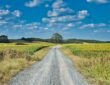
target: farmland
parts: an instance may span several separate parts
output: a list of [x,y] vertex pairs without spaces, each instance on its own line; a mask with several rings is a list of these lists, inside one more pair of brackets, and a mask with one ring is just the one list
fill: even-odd
[[64,44],[63,47],[64,53],[70,57],[74,63],[76,67],[81,73],[82,74],[86,77],[88,81],[89,81],[94,85],[109,85],[110,83],[110,44],[105,44],[107,43],[103,44],[104,43],[100,44],[91,44],[85,43],[87,44]]
[[31,65],[35,62],[38,61],[40,61],[47,52],[50,46],[54,45],[50,43],[39,42],[37,43],[10,43],[6,44],[2,43],[0,45],[0,85],[6,85],[3,83],[7,83],[5,82],[11,79],[10,78],[18,73],[18,72]]

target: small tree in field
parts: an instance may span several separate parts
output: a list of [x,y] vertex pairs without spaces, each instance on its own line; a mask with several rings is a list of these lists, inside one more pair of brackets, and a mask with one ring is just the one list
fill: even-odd
[[5,35],[1,35],[0,38],[0,43],[8,43],[9,42],[8,38],[9,37]]
[[63,42],[63,38],[62,35],[58,34],[60,33],[56,33],[52,35],[51,41],[54,43],[62,43]]

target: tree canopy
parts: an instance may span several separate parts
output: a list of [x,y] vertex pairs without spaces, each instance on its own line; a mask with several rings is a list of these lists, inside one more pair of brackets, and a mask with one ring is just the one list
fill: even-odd
[[5,35],[1,35],[0,38],[0,43],[7,42],[5,43],[9,42],[8,38],[9,37]]
[[51,38],[51,42],[56,43],[62,43],[63,42],[63,38],[62,35],[61,35],[58,33],[54,33]]

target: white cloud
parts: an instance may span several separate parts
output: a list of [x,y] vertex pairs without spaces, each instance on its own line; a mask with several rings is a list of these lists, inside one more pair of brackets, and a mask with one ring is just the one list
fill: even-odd
[[106,33],[104,32],[109,33],[110,33],[110,30],[98,29],[100,30],[95,30],[92,32],[97,33],[101,33],[99,32],[104,33]]
[[31,29],[29,30],[33,29],[37,29],[39,27],[40,23],[34,22],[32,23],[26,24],[22,27],[24,28],[27,29]]
[[87,2],[93,2],[102,4],[109,3],[109,0],[87,0]]
[[[60,28],[64,30],[65,30],[75,27],[77,25],[78,25],[79,22],[87,17],[89,14],[87,10],[81,10],[77,12],[76,12],[72,9],[69,7],[68,6],[64,1],[65,0],[55,0],[52,5],[52,7],[51,5],[52,9],[48,11],[47,16],[47,17],[42,18],[42,22],[45,23],[48,28]],[[71,22],[78,23],[75,25]]]
[[48,11],[48,17],[57,16],[58,16],[58,13],[55,11]]
[[87,10],[83,10],[79,11],[77,16],[79,19],[83,19],[87,17],[89,14]]
[[16,29],[17,28],[22,28],[24,26],[21,24],[16,24],[12,27]]
[[102,27],[108,25],[104,23],[100,23],[96,25],[99,27]]
[[21,12],[22,11],[16,10],[12,12],[13,15],[17,17],[20,17],[21,16]]
[[72,23],[70,23],[66,26],[71,27],[76,26]]
[[1,10],[0,11],[0,16],[7,15],[11,12],[9,10],[5,10],[3,9]]
[[69,7],[64,7],[66,8],[53,9],[51,12],[49,9],[48,13],[48,17],[57,16],[59,16],[65,14],[70,14],[74,13],[74,10],[70,9]]
[[90,28],[94,28],[95,26],[95,24],[91,23],[89,24],[85,24],[80,27],[80,29]]
[[79,27],[80,29],[91,28],[100,28],[108,26],[108,24],[102,23],[93,24],[95,23],[90,23],[88,24],[84,24]]
[[46,23],[59,23],[70,22],[76,20],[74,16],[70,15],[66,15],[64,16],[60,16],[48,18],[43,18],[42,21]]
[[50,11],[48,11],[48,16],[50,17],[54,15],[56,16],[64,14],[67,14],[74,13],[74,10],[73,10],[67,6],[67,4],[62,0],[56,0],[52,5],[52,10]]
[[52,23],[61,22],[59,23],[63,22],[66,22],[79,21],[84,19],[89,15],[87,11],[83,10],[81,11],[80,11],[76,14],[67,14],[60,16],[56,13],[58,12],[53,12],[49,11],[48,13],[48,17],[50,18],[43,18],[42,21],[45,22],[50,23],[48,22]]
[[46,23],[60,23],[69,22],[82,20],[86,18],[89,14],[87,10],[82,10],[75,13],[75,11],[67,6],[67,4],[62,0],[56,0],[52,5],[52,10],[49,10],[47,14],[48,17],[47,18],[43,18],[42,21]]
[[30,7],[34,7],[42,3],[41,2],[40,0],[34,0],[32,1],[27,2],[26,1],[25,6]]
[[8,23],[8,22],[4,20],[0,20],[0,25],[4,25],[4,24]]
[[61,13],[74,13],[74,10],[70,9],[72,8],[66,7],[64,8],[56,9],[57,12],[57,10]]
[[57,0],[53,3],[52,7],[55,9],[58,9],[62,7],[66,7],[64,6],[66,5],[63,0]]
[[74,27],[75,25],[72,23],[71,22],[77,23],[78,22],[79,22],[87,17],[89,14],[87,10],[81,10],[77,12],[76,12],[72,9],[69,7],[68,6],[63,0],[56,0],[52,5],[52,10],[49,10],[47,14],[48,17],[46,17],[42,18],[42,22],[48,25],[46,26],[50,28],[56,27],[57,28],[63,28],[61,29],[66,30]]
[[30,7],[34,7],[39,5],[45,2],[48,2],[52,0],[32,0],[30,1],[25,3],[25,6]]
[[75,27],[76,25],[77,24],[70,23],[68,24],[63,26],[63,30],[67,30]]

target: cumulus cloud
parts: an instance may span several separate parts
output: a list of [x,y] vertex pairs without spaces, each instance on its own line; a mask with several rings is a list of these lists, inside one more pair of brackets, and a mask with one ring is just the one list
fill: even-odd
[[31,23],[24,25],[24,28],[29,29],[37,29],[39,25],[39,23],[32,22],[34,23]]
[[[72,22],[72,21],[79,21],[79,20],[82,20],[85,19],[89,15],[87,10],[83,10],[78,12],[78,13],[75,14],[65,14],[65,15],[59,16],[59,14],[57,12],[52,12],[50,11],[48,12],[48,17],[47,18],[44,18],[42,19],[43,22],[47,22],[48,23],[50,22],[50,23],[56,23],[56,22],[60,22],[61,23],[61,22]],[[49,18],[48,18],[49,17]]]
[[[5,8],[3,9],[4,8],[0,9],[0,28],[2,25],[2,28],[6,28],[5,29],[9,27],[12,27],[15,23],[16,22],[20,21],[16,19],[16,17],[20,17],[21,16],[21,12],[18,10],[11,11]],[[7,7],[8,9],[8,4]],[[17,27],[17,26],[16,25],[16,27]]]
[[81,20],[86,18],[89,14],[87,10],[82,10],[78,12],[75,13],[75,11],[73,9],[69,8],[67,4],[62,0],[56,0],[52,5],[52,10],[49,10],[47,14],[48,17],[42,19],[42,21],[46,23],[46,22],[49,23],[60,23],[69,22]]
[[8,22],[4,20],[0,20],[0,25],[5,25],[7,22],[8,24]]
[[13,27],[14,29],[21,28],[24,26],[21,24],[17,24],[13,25]]
[[65,14],[70,14],[74,13],[74,10],[73,10],[68,7],[64,7],[66,8],[62,8],[50,10],[48,12],[48,17],[57,16],[59,16]]
[[69,23],[63,27],[63,30],[67,30],[72,28],[76,26],[76,24],[70,23]]
[[66,2],[65,4],[63,0],[56,0],[52,5],[53,10],[54,9],[58,9],[62,7],[65,7],[66,6]]
[[66,26],[71,27],[75,26],[74,25],[73,23],[70,23]]
[[88,24],[84,24],[79,27],[80,29],[91,28],[96,28],[105,27],[109,24],[101,23],[93,24],[95,23],[90,23]]
[[[12,17],[13,14],[13,16],[20,17],[21,15],[21,11],[19,10],[14,10],[13,12],[7,9],[0,9],[0,18],[4,18],[2,17],[8,18]],[[8,17],[8,15],[10,15],[12,16]]]
[[[39,5],[45,2],[50,2],[52,0],[32,0],[30,1],[25,3],[25,6],[30,7],[34,7]],[[47,6],[47,5],[46,4],[46,6]]]
[[105,33],[103,32],[110,33],[110,30],[98,29],[100,30],[96,30],[92,31],[95,33],[99,33],[99,32],[103,33]]
[[19,17],[21,16],[21,11],[19,10],[14,10],[12,13],[14,16]]
[[63,16],[60,16],[48,18],[43,18],[42,21],[46,23],[61,23],[74,21],[75,17],[71,15],[67,15]]
[[89,14],[87,10],[84,10],[76,11],[72,9],[67,5],[69,4],[67,4],[62,0],[57,0],[54,2],[53,3],[51,7],[52,9],[48,11],[47,16],[47,17],[42,18],[42,22],[48,25],[46,26],[49,27],[54,27],[63,28],[61,29],[66,30],[74,27],[75,25],[71,22],[74,22],[75,23],[80,21],[86,18]]
[[10,13],[10,11],[8,10],[0,9],[0,16],[6,15]]
[[26,1],[25,6],[30,7],[34,7],[42,3],[41,2],[40,0],[34,0],[32,1],[27,2]]
[[58,12],[54,11],[48,11],[48,17],[57,16],[58,16]]
[[52,10],[49,10],[48,13],[48,17],[57,16],[59,16],[63,14],[67,14],[74,13],[74,10],[73,10],[67,6],[67,4],[62,0],[56,0],[52,5]]
[[93,2],[102,4],[109,3],[110,1],[108,0],[87,0],[87,2]]
[[83,10],[79,11],[77,16],[79,19],[83,19],[87,17],[89,14],[87,10]]
[[91,23],[89,24],[85,24],[80,27],[80,29],[90,28],[94,28],[95,26],[95,24]]

